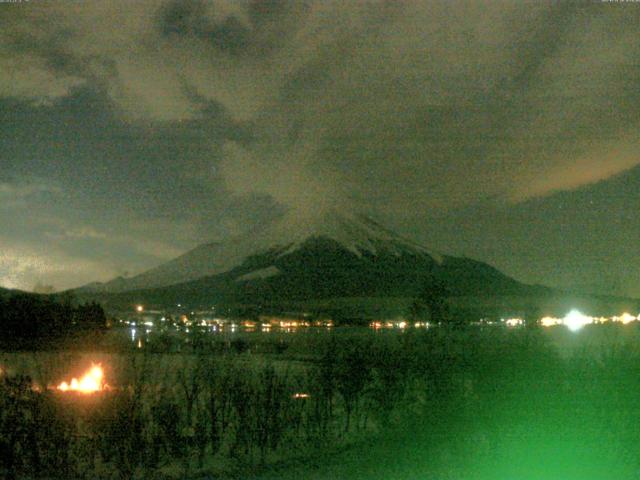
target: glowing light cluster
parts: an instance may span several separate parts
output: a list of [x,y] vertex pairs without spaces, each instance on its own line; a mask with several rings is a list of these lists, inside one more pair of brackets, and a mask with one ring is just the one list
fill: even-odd
[[104,373],[102,367],[94,364],[88,372],[79,379],[73,377],[69,384],[65,380],[57,386],[57,389],[63,392],[76,392],[88,394],[104,390],[106,386],[104,382]]
[[557,325],[562,325],[563,321],[559,318],[549,316],[545,316],[540,320],[540,324],[544,327],[549,327]]
[[640,316],[636,317],[632,315],[627,312],[625,312],[620,316],[616,316],[612,318],[612,321],[617,322],[619,322],[626,325],[627,324],[634,321],[638,320]]
[[292,398],[297,399],[305,399],[310,398],[310,394],[306,393],[294,393],[292,396]]
[[522,326],[524,324],[524,320],[521,318],[508,318],[510,319],[503,320],[506,325],[510,327]]
[[558,325],[565,325],[570,331],[575,331],[579,330],[586,325],[593,324],[602,324],[610,322],[617,323],[621,323],[625,325],[635,321],[640,320],[640,315],[636,317],[626,312],[619,316],[607,317],[595,317],[582,314],[580,311],[573,309],[564,318],[560,318],[548,316],[543,317],[540,321],[540,324],[544,327],[550,327]]
[[373,321],[369,323],[369,327],[375,330],[384,329],[399,329],[403,330],[412,326],[415,328],[427,328],[431,325],[427,322],[419,322],[421,321],[410,323],[404,319],[397,319],[384,321],[379,320]]

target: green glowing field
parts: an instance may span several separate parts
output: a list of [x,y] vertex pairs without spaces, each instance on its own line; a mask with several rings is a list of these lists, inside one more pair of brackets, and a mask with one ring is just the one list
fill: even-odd
[[[147,478],[338,479],[565,480],[623,480],[640,478],[640,348],[638,324],[622,325],[588,325],[575,333],[561,326],[548,329],[500,328],[437,329],[378,332],[368,329],[338,329],[332,334],[287,337],[289,345],[279,353],[253,353],[251,345],[241,352],[203,352],[188,354],[120,353],[4,353],[0,359],[5,371],[0,392],[1,468],[16,468],[17,478]],[[61,392],[31,390],[8,380],[27,373],[39,386],[54,384],[80,372],[93,361],[100,362],[113,389],[94,397],[74,397]],[[38,447],[39,457],[22,454]]]
[[493,337],[475,333],[455,334],[443,342],[448,365],[430,375],[445,374],[451,383],[441,391],[434,403],[426,405],[419,415],[409,417],[392,432],[385,432],[375,442],[358,446],[331,459],[319,461],[316,470],[308,468],[308,464],[299,467],[265,475],[264,479],[289,478],[299,475],[315,479],[341,478],[356,479],[545,480],[581,480],[640,479],[640,347],[637,325],[625,326],[589,326],[578,332],[559,327],[537,332],[500,332]]

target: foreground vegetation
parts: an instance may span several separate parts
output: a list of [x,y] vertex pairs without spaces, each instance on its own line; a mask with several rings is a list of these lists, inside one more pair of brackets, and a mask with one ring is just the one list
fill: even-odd
[[[576,349],[569,355],[562,355],[542,331],[535,329],[437,329],[383,335],[371,331],[317,336],[292,353],[252,354],[250,350],[185,354],[133,353],[83,355],[62,353],[4,354],[0,361],[6,368],[0,383],[0,476],[7,478],[265,478],[312,477],[309,465],[318,466],[314,478],[336,478],[336,473],[324,469],[334,463],[344,464],[337,478],[445,478],[467,479],[636,478],[640,467],[640,410],[636,404],[640,389],[640,350],[636,344],[615,342]],[[94,395],[67,394],[49,388],[74,369],[86,367],[91,360],[103,363],[111,389]],[[344,461],[345,455],[355,453],[356,460]]]

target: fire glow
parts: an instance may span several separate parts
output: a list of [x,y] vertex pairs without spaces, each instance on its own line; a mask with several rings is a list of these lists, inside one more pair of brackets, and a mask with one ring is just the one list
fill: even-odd
[[85,394],[89,394],[104,390],[105,390],[106,386],[104,382],[104,373],[102,367],[94,364],[89,371],[79,379],[73,377],[70,383],[64,381],[57,386],[57,390],[64,392],[77,392]]

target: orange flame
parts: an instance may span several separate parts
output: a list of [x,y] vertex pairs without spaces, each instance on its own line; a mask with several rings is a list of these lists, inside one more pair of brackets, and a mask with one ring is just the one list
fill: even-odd
[[93,364],[91,368],[84,376],[79,379],[73,378],[70,383],[64,382],[64,381],[57,386],[57,389],[63,392],[73,391],[88,394],[103,390],[105,388],[104,379],[104,373],[101,366]]

